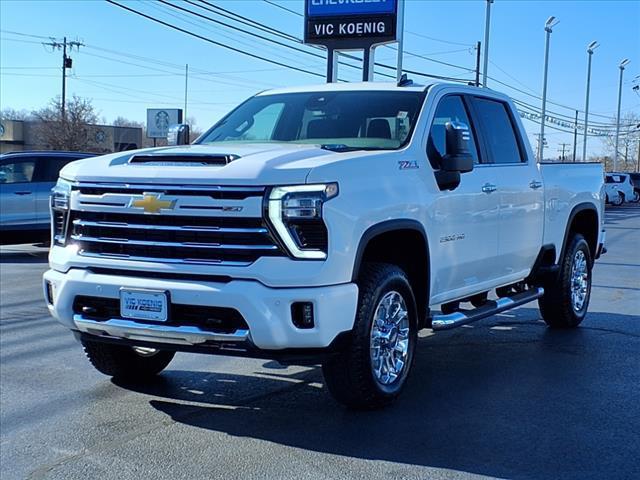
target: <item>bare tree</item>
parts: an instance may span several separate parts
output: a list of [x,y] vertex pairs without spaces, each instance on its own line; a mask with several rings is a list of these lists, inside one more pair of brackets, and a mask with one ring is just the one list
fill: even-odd
[[[634,171],[638,166],[638,154],[640,147],[640,114],[633,112],[628,112],[620,121],[621,125],[618,144],[618,156],[617,169],[620,171]],[[605,167],[609,171],[613,170],[613,158],[615,154],[615,145],[616,143],[615,132],[614,132],[602,138],[607,153]],[[613,119],[614,125],[616,120]]]
[[12,108],[4,108],[0,113],[0,119],[5,120],[10,120],[23,121],[32,119],[31,113],[26,110],[16,110]]
[[33,112],[34,119],[38,121],[37,133],[44,144],[54,150],[89,151],[99,149],[90,137],[88,126],[97,123],[98,117],[90,100],[81,98],[74,95],[66,104],[64,118],[61,111],[61,101],[58,96],[51,101],[49,106],[37,111]]
[[190,127],[190,140],[189,138],[190,143],[191,143],[197,139],[203,132],[203,130],[197,126],[195,117],[188,117],[186,122]]

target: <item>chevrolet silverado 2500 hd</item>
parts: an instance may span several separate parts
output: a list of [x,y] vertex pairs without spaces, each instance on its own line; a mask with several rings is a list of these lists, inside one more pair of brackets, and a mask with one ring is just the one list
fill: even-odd
[[44,292],[51,314],[78,336],[91,363],[102,373],[135,381],[161,372],[177,351],[273,358],[285,363],[321,364],[328,389],[340,402],[357,409],[386,405],[400,393],[411,367],[420,328],[449,329],[537,299],[549,327],[575,327],[584,319],[589,301],[593,261],[603,252],[603,172],[600,164],[536,164],[516,109],[508,97],[488,89],[446,84],[419,86],[405,82],[400,85],[369,83],[335,84],[270,91],[252,97],[227,115],[193,144],[116,153],[73,163],[65,167],[51,197],[53,232],[49,271],[44,274]]

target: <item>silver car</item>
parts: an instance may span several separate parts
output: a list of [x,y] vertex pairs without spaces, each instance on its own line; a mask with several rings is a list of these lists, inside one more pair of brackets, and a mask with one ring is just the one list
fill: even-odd
[[49,201],[50,192],[57,180],[59,172],[63,166],[72,161],[93,156],[92,154],[73,152],[47,151],[32,151],[28,152],[17,152],[0,155],[0,244],[25,243],[33,243],[49,239],[50,224]]

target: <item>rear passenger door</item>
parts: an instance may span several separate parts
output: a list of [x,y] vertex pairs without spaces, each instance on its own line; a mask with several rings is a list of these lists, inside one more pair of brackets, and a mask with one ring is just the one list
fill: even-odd
[[544,191],[541,174],[536,162],[528,156],[525,144],[520,134],[516,117],[508,104],[500,100],[475,95],[472,102],[474,115],[477,121],[489,163],[487,169],[491,171],[492,182],[496,187],[496,197],[499,203],[498,259],[494,266],[506,283],[526,276],[533,265],[542,245],[544,214]]

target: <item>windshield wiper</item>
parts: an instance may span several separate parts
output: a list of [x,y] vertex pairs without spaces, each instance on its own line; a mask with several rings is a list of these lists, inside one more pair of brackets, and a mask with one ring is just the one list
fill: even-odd
[[331,151],[338,152],[348,152],[361,150],[365,150],[365,148],[359,147],[353,147],[343,144],[321,144],[320,148]]

